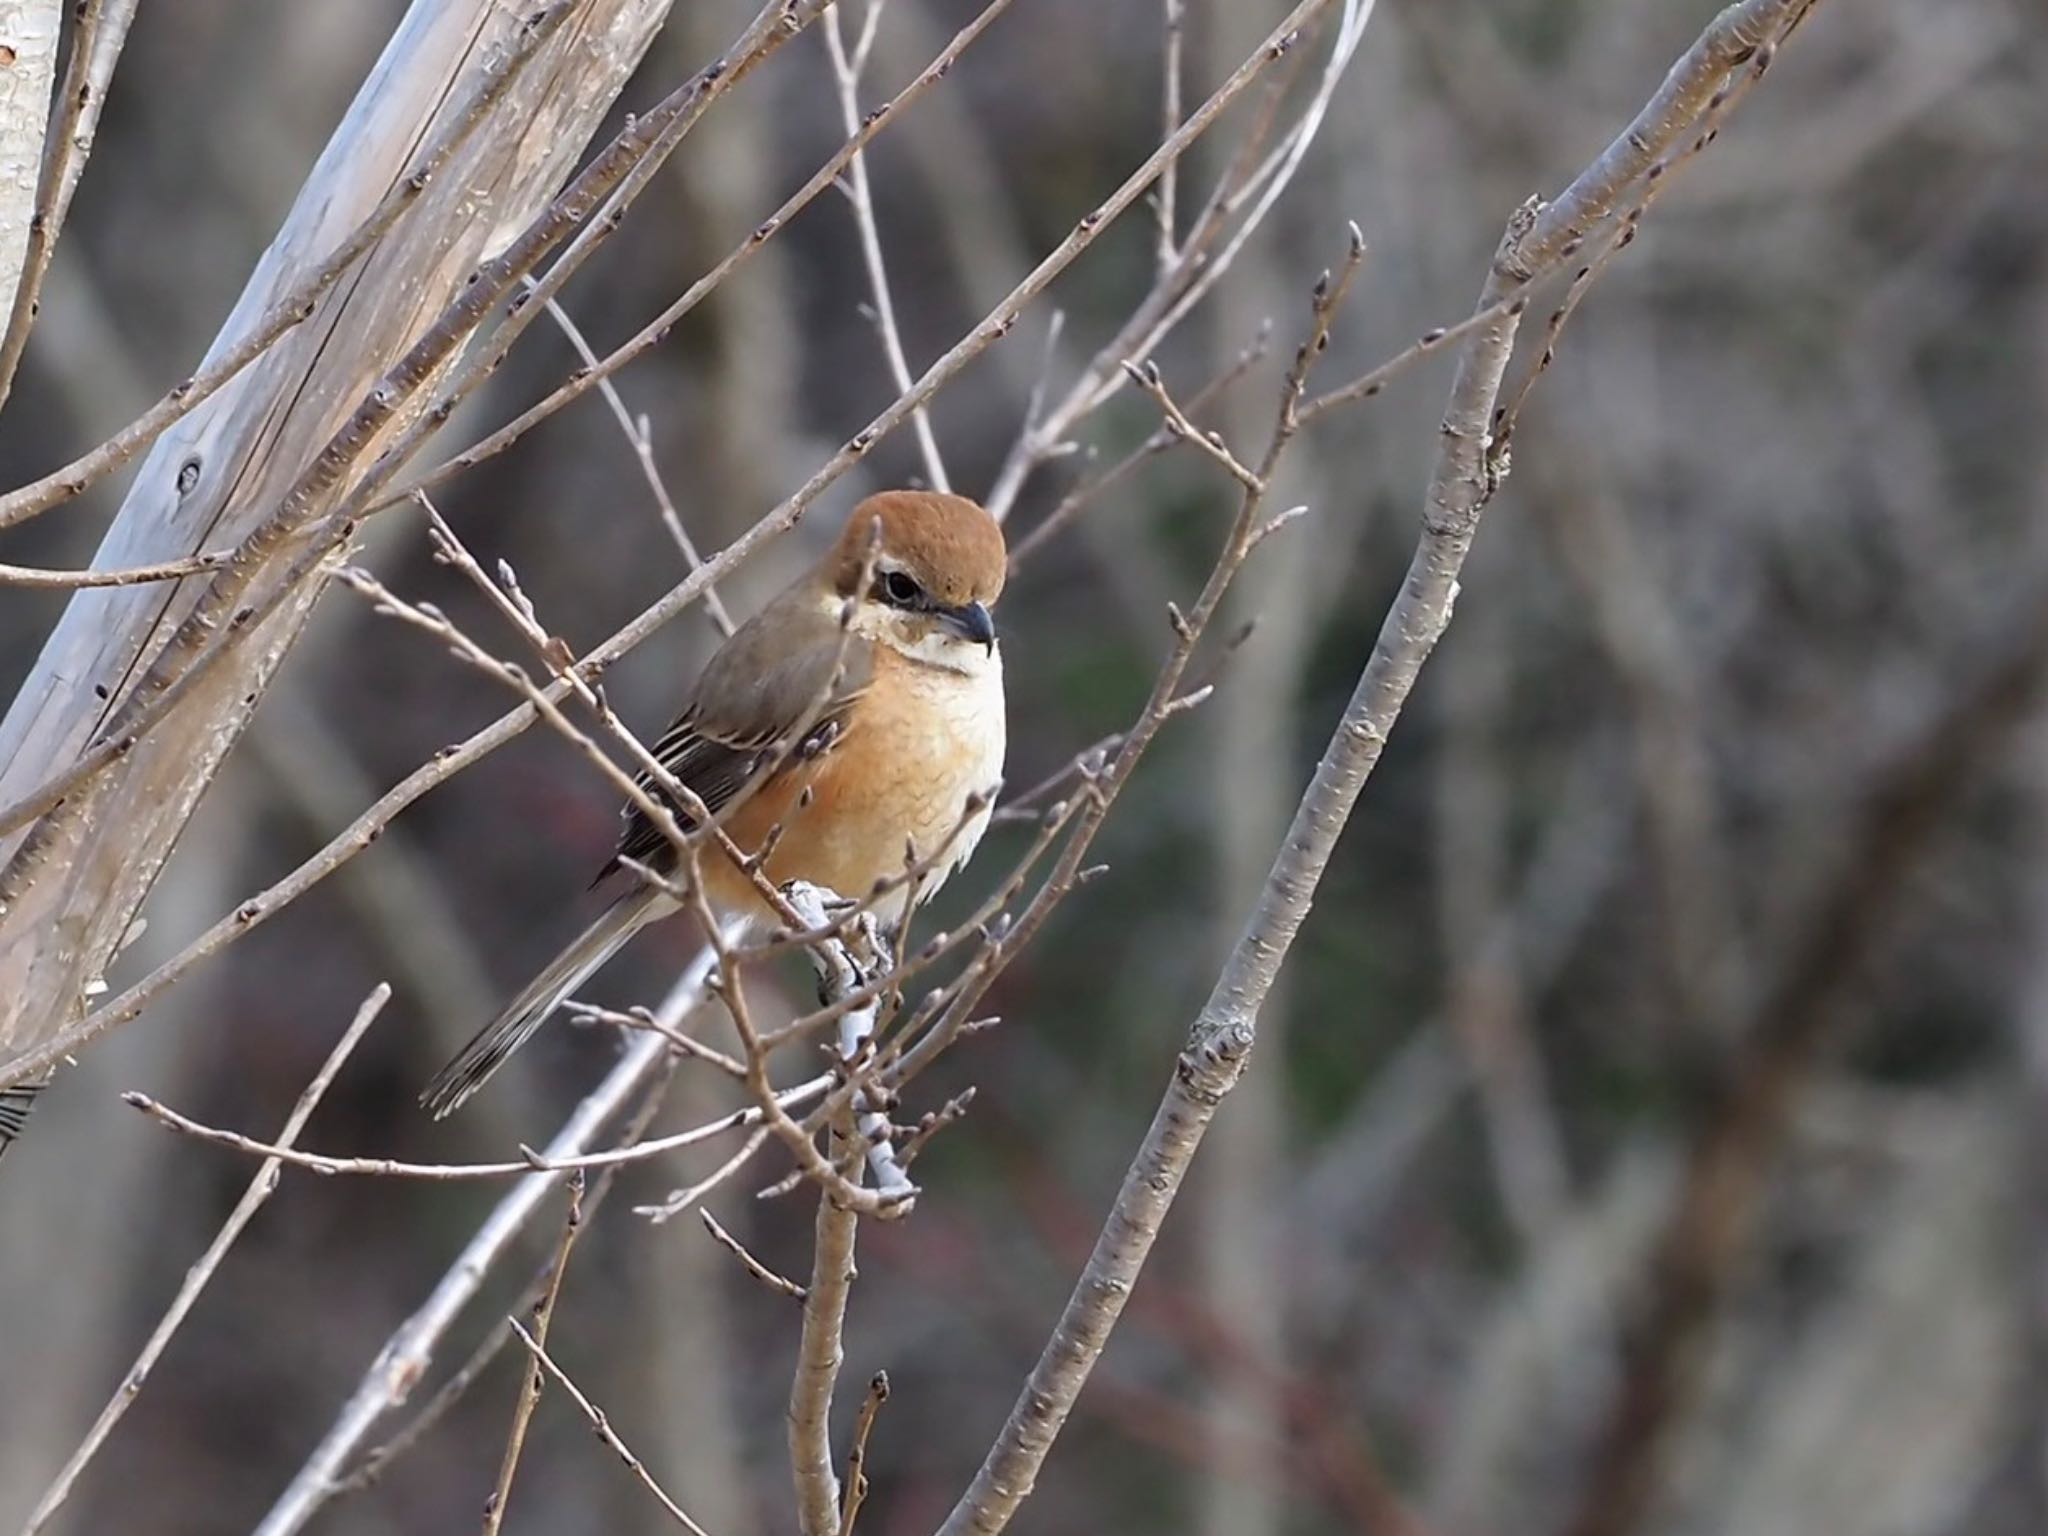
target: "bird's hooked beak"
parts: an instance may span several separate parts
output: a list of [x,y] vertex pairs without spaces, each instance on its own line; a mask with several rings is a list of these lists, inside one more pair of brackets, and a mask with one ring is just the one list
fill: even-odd
[[968,640],[979,643],[992,652],[996,638],[995,624],[989,609],[978,600],[963,605],[939,609],[938,614],[948,629]]

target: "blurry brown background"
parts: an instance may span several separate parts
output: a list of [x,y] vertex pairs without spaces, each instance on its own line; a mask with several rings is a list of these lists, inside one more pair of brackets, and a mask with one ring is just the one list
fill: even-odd
[[[1742,1034],[1801,954],[1824,956],[1829,1040],[1795,1115],[1651,1530],[1736,1536],[2048,1530],[2039,1098],[2048,1049],[2048,738],[2023,706],[1976,732],[1927,733],[2039,610],[2048,564],[2040,514],[2048,397],[2048,26],[2024,0],[1840,0],[1824,7],[1584,305],[1527,414],[1448,634],[1346,836],[1241,1088],[1019,1530],[1275,1536],[1364,1529],[1381,1478],[1443,1536],[1554,1530],[1578,1502],[1677,1163]],[[1233,601],[1262,622],[1211,705],[1172,726],[1104,836],[1109,873],[1079,895],[993,996],[1004,1026],[953,1054],[919,1110],[971,1081],[982,1096],[918,1169],[931,1193],[907,1224],[865,1227],[844,1397],[889,1369],[864,1532],[920,1536],[952,1505],[1034,1357],[1407,560],[1448,375],[1434,363],[1304,441],[1279,495],[1312,511],[1262,551]],[[558,1026],[469,1114],[437,1128],[412,1107],[417,1085],[585,915],[580,889],[611,844],[614,794],[563,745],[536,731],[424,801],[372,852],[67,1074],[0,1172],[0,1527],[24,1516],[249,1176],[247,1163],[149,1126],[114,1097],[136,1087],[202,1118],[268,1135],[373,982],[398,994],[306,1137],[318,1149],[461,1161],[540,1137],[609,1060],[611,1041]],[[1354,218],[1373,250],[1328,371],[1332,381],[1465,314],[1513,204],[1562,185],[1626,122],[1711,10],[1650,0],[1385,0],[1295,188],[1161,362],[1180,380],[1212,373],[1273,316],[1287,335]],[[19,484],[121,425],[197,359],[399,14],[399,0],[177,0],[143,5],[0,440],[0,484]],[[388,1332],[448,1264],[494,1190],[298,1176],[263,1211],[67,1511],[65,1531],[217,1532],[250,1525],[297,1467]],[[1158,7],[1023,0],[870,158],[912,367],[948,346],[1157,141]],[[782,1417],[797,1320],[684,1221],[655,1229],[629,1212],[684,1169],[639,1166],[583,1243],[555,1327],[555,1351],[687,1508],[717,1534],[789,1527]],[[828,197],[620,383],[701,546],[721,547],[891,397],[845,206]],[[506,706],[491,684],[337,591],[188,835],[126,963],[136,975],[305,854],[421,758]],[[1021,569],[1004,600],[1015,787],[1129,719],[1235,498],[1207,462],[1163,457]],[[588,645],[671,585],[681,568],[612,418],[592,399],[452,488],[441,504],[479,554],[508,558],[554,629]],[[774,206],[841,138],[822,45],[805,38],[714,113],[566,300],[599,349],[624,337]],[[430,1442],[321,1518],[336,1533],[466,1529],[496,1473],[517,1373],[502,1360]],[[658,1529],[659,1515],[555,1393],[543,1402],[507,1528],[561,1533]],[[984,488],[1014,434],[1048,322],[1041,306],[934,408],[956,484]],[[1101,344],[1149,281],[1151,223],[1135,213],[1055,287],[1072,362]],[[611,685],[628,720],[658,729],[713,634],[695,614],[634,655]],[[622,106],[644,105],[733,34],[750,4],[681,3]],[[1283,8],[1265,0],[1191,0],[1190,94],[1204,93]],[[870,95],[900,85],[972,11],[955,0],[892,0]],[[397,590],[489,625],[404,519],[371,532],[369,560]],[[84,565],[115,501],[110,487],[0,542],[9,561]],[[758,1204],[738,1185],[713,1208],[774,1264],[807,1266],[809,1198]],[[451,432],[472,437],[574,365],[545,324]],[[0,605],[0,696],[29,667],[62,595],[8,591]],[[685,934],[654,933],[605,974],[598,996],[650,1001],[686,954]],[[851,486],[727,591],[744,613],[829,534]],[[1928,757],[1926,826],[1857,809],[1916,742]],[[1151,407],[1121,400],[1085,434],[1108,461],[1152,429]],[[1269,361],[1225,413],[1241,443],[1265,432],[1278,373]],[[1848,869],[1875,897],[1821,942],[1807,939]],[[442,1358],[450,1365],[550,1241],[543,1231]],[[1074,470],[1058,464],[1028,489],[1012,529],[1043,517]],[[903,433],[873,455],[868,488],[917,474]]]

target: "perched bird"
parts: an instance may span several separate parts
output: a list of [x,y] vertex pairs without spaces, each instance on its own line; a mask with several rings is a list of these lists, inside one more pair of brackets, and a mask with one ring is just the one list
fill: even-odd
[[[893,928],[972,854],[986,827],[1007,744],[1002,666],[991,610],[1005,582],[1007,555],[1000,527],[980,506],[962,496],[893,490],[863,500],[824,559],[734,632],[704,667],[687,707],[653,749],[664,765],[714,816],[752,786],[722,825],[740,851],[752,855],[774,838],[762,870],[776,887],[800,879],[858,900],[905,871],[907,849],[937,862],[914,883],[900,883],[873,903],[879,920]],[[420,1100],[438,1119],[461,1105],[544,1022],[557,1006],[644,925],[679,909],[676,898],[642,879],[619,896],[432,1080]],[[745,871],[708,841],[698,857],[705,897],[720,919],[765,920],[769,910]],[[679,862],[673,845],[642,811],[629,803],[619,843],[599,882],[629,861],[667,873]]]

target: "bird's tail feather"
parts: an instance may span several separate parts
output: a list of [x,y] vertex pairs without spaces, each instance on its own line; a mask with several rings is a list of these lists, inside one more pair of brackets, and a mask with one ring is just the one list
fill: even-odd
[[436,1119],[444,1118],[469,1098],[547,1019],[557,1006],[661,910],[660,893],[649,887],[623,894],[546,967],[432,1079],[419,1099]]

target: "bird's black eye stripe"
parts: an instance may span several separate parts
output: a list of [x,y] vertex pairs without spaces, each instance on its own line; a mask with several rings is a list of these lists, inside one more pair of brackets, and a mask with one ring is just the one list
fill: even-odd
[[896,606],[905,607],[916,606],[923,601],[924,595],[918,583],[906,573],[900,570],[891,570],[881,574],[876,581],[876,595],[884,601]]

